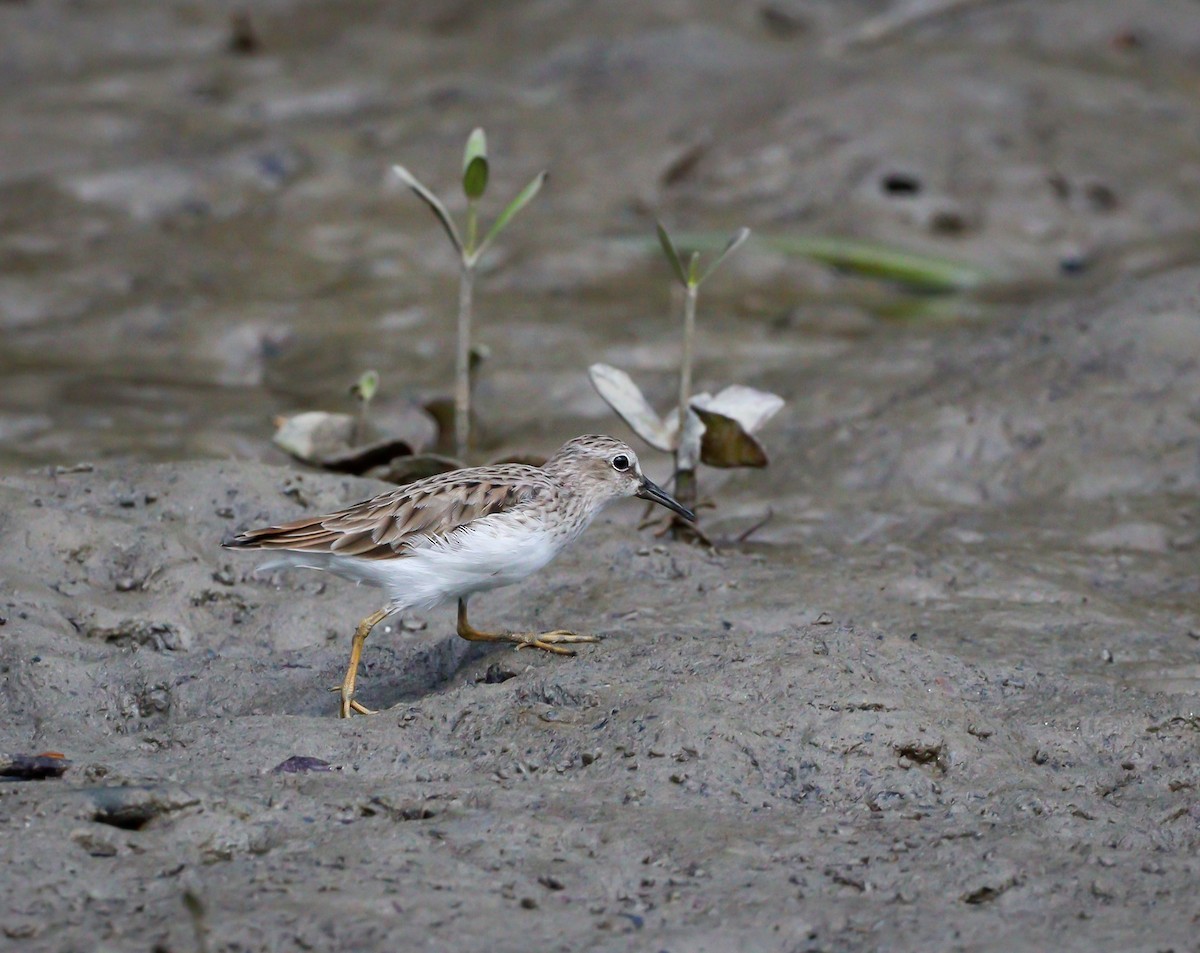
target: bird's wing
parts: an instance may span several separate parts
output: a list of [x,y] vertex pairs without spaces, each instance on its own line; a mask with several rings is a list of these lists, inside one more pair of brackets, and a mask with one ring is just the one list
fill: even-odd
[[369,559],[395,558],[418,543],[447,538],[477,519],[506,511],[554,493],[554,484],[538,468],[506,466],[501,469],[485,467],[434,476],[388,492],[335,513],[247,531],[224,542],[227,547],[326,553]]

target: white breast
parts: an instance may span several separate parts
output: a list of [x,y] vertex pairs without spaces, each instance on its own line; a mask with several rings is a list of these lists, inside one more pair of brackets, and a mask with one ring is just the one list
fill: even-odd
[[547,532],[540,521],[513,519],[511,514],[498,514],[477,520],[450,536],[420,542],[398,558],[366,560],[332,554],[282,552],[260,569],[295,567],[323,569],[355,581],[384,588],[393,607],[400,610],[415,608],[424,610],[478,592],[510,585],[543,568],[583,527],[571,533]]

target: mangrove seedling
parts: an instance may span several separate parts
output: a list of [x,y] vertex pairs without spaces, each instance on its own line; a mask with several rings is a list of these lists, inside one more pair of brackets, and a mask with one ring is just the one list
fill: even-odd
[[[692,392],[696,308],[700,286],[749,236],[750,230],[744,227],[734,234],[717,257],[702,270],[699,252],[692,253],[686,265],[662,222],[656,224],[659,241],[675,276],[684,290],[682,345],[677,406],[663,418],[659,416],[627,373],[603,363],[590,366],[588,375],[599,394],[632,429],[652,447],[675,455],[674,489],[677,500],[694,510],[698,501],[696,470],[700,462],[717,467],[766,467],[768,460],[765,451],[753,434],[783,406],[783,400],[776,395],[739,385],[729,386],[715,395]],[[680,520],[672,520],[667,527],[674,537],[708,541],[702,533]]]
[[489,167],[485,132],[477,127],[469,136],[464,151],[461,181],[467,204],[464,238],[442,202],[403,166],[394,164],[393,173],[428,206],[439,221],[461,261],[458,316],[454,405],[454,440],[456,457],[466,461],[470,445],[470,382],[472,303],[476,268],[481,258],[508,224],[539,192],[548,175],[543,170],[511,200],[480,240],[477,205],[488,185]]
[[368,429],[368,414],[370,404],[378,389],[379,383],[379,376],[377,371],[369,370],[362,374],[358,380],[350,389],[351,394],[360,404],[353,437],[353,444],[357,446],[362,444],[367,437]]

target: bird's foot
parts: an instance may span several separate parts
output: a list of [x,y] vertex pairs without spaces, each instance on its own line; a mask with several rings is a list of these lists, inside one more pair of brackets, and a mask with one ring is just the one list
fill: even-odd
[[599,636],[579,634],[566,630],[560,629],[541,633],[509,633],[507,640],[513,642],[517,650],[525,648],[536,648],[556,654],[572,656],[577,655],[574,650],[562,647],[563,643],[595,643],[600,641]]
[[[677,514],[671,513],[663,515],[652,503],[646,510],[638,527],[638,531],[654,528],[654,537],[660,539],[668,535],[674,540],[686,542],[695,545],[700,545],[715,551],[716,546],[706,533],[700,529],[696,522],[686,520]],[[717,509],[717,504],[710,497],[694,503],[693,508],[696,512],[706,509]]]
[[338,685],[329,690],[341,693],[339,717],[348,718],[354,713],[365,715],[371,715],[378,714],[377,710],[370,709],[353,699],[353,687],[348,692],[345,685]]
[[656,518],[643,521],[638,527],[639,531],[654,527],[654,537],[660,539],[668,535],[673,539],[705,547],[712,550],[716,549],[715,543],[695,524],[687,521],[675,514],[670,514],[664,518]]

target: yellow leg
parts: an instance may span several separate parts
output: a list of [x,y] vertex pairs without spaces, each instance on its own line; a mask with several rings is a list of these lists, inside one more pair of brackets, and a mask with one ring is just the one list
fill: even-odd
[[355,688],[357,671],[360,661],[364,643],[374,626],[388,616],[390,609],[384,608],[363,619],[358,626],[353,638],[349,666],[342,684],[331,690],[340,692],[340,706],[339,717],[349,718],[352,711],[365,715],[377,713],[362,705],[353,699]]
[[561,647],[561,643],[592,643],[600,641],[598,637],[591,635],[581,635],[562,629],[541,633],[489,633],[474,628],[468,621],[466,599],[459,599],[458,610],[457,635],[469,641],[496,642],[505,642],[514,644],[517,649],[526,648],[535,648],[558,654],[572,656],[576,654],[573,650]]

